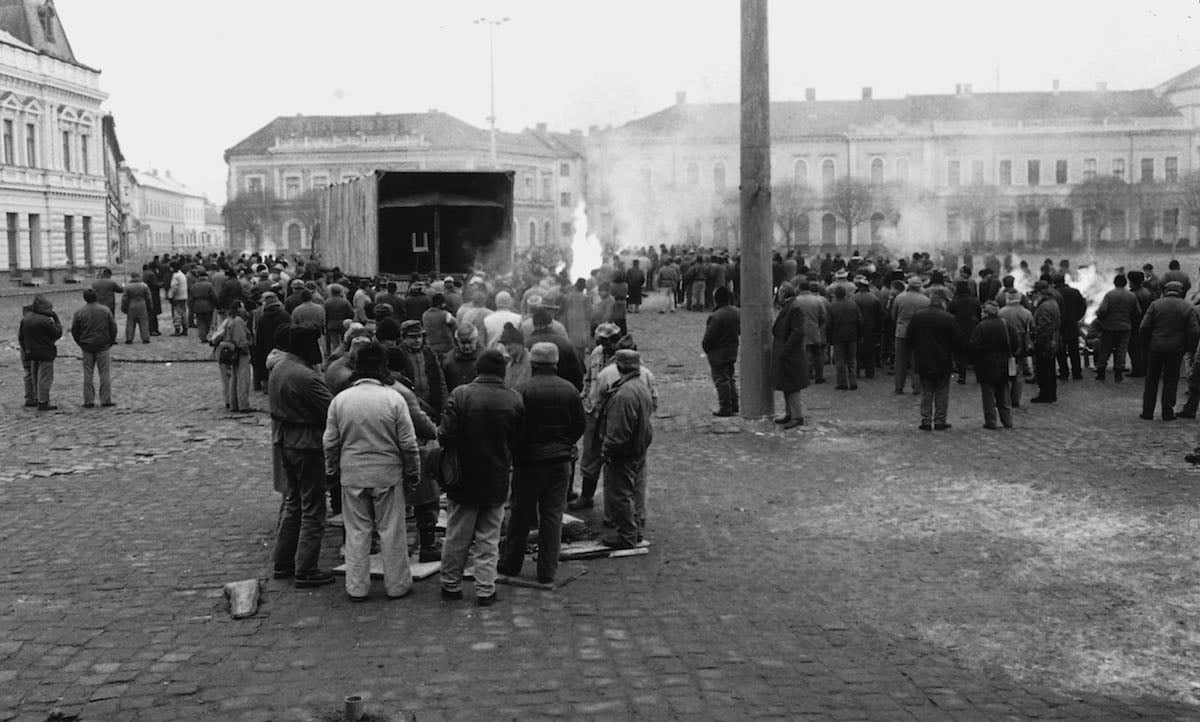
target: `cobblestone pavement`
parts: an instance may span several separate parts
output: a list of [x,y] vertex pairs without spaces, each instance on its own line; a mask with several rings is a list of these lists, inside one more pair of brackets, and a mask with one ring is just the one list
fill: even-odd
[[[350,605],[339,585],[305,592],[268,578],[277,497],[271,490],[266,415],[235,417],[221,409],[216,371],[195,337],[116,347],[115,409],[82,410],[76,348],[64,340],[53,395],[61,411],[41,414],[21,408],[20,366],[12,346],[21,298],[0,298],[0,429],[6,449],[1,470],[0,719],[44,720],[54,709],[86,719],[338,720],[344,695],[362,693],[376,719],[696,718],[943,719],[1196,717],[1197,481],[1180,457],[1193,445],[1195,423],[1138,421],[1136,384],[1068,383],[1054,408],[1021,408],[1013,432],[983,431],[975,384],[953,387],[950,432],[918,433],[915,397],[894,397],[886,374],[849,393],[819,385],[808,394],[811,425],[787,434],[768,421],[713,420],[714,397],[698,347],[703,314],[640,314],[630,322],[660,383],[661,409],[650,464],[650,555],[587,563],[588,574],[555,592],[501,586],[501,603],[486,609],[438,600],[436,579],[421,581],[405,600]],[[233,622],[220,590],[225,581],[264,579],[259,615]],[[52,296],[66,319],[77,304],[74,292]],[[322,562],[334,565],[339,533],[330,531]]]

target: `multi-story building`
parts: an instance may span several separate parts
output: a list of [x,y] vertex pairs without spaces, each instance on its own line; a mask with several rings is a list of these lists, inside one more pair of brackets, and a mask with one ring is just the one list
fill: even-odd
[[103,168],[106,181],[106,229],[109,243],[108,254],[110,260],[114,263],[124,262],[128,257],[129,251],[127,240],[127,222],[126,207],[121,196],[122,184],[122,175],[125,169],[124,157],[121,151],[115,128],[115,120],[111,114],[105,114],[102,119],[103,143]]
[[99,88],[99,71],[77,61],[51,0],[0,0],[0,208],[8,241],[0,246],[0,273],[16,281],[56,281],[69,276],[82,276],[109,262],[107,195],[102,146],[101,105],[107,96]]
[[[355,116],[279,117],[226,151],[229,202],[226,215],[230,222],[230,240],[236,249],[300,252],[311,247],[316,224],[311,191],[377,170],[457,170],[492,169],[489,133],[436,110],[414,114]],[[515,172],[514,238],[518,247],[570,241],[574,208],[584,198],[583,133],[554,133],[541,124],[519,133],[496,133],[496,167]]]
[[[1030,247],[1160,240],[1170,244],[1187,238],[1200,210],[1200,185],[1189,183],[1188,175],[1200,169],[1200,74],[1200,67],[1150,90],[1110,91],[1103,86],[1084,92],[1053,89],[1047,92],[979,93],[961,84],[954,94],[878,99],[865,87],[859,101],[818,101],[810,88],[805,101],[771,103],[771,157],[776,217],[791,220],[776,227],[778,241],[827,246],[892,241],[905,245],[994,244]],[[589,207],[595,210],[601,235],[628,244],[692,242],[725,247],[736,243],[739,152],[739,106],[735,104],[691,104],[679,93],[675,106],[588,137]]]
[[129,253],[132,259],[147,259],[153,255],[220,251],[228,249],[223,230],[213,230],[211,206],[202,194],[192,190],[174,178],[169,170],[161,174],[156,170],[145,172],[127,168],[124,184],[131,232]]

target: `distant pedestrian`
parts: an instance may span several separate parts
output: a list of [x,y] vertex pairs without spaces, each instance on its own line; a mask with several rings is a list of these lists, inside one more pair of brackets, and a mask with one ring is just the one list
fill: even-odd
[[1118,383],[1122,381],[1125,370],[1125,363],[1132,330],[1137,327],[1141,314],[1137,297],[1126,288],[1128,282],[1125,275],[1119,274],[1114,277],[1114,288],[1105,294],[1097,311],[1095,322],[1100,328],[1099,348],[1095,361],[1096,379],[1104,382],[1107,363],[1111,355],[1113,361],[1113,380]]
[[115,315],[117,309],[116,302],[116,295],[122,293],[124,290],[120,283],[112,279],[112,270],[105,268],[100,271],[100,276],[92,285],[92,289],[96,291],[99,303],[107,307]]
[[416,487],[420,480],[421,462],[413,423],[405,399],[392,387],[385,349],[377,343],[367,343],[356,351],[351,385],[330,402],[323,438],[326,477],[340,481],[345,538],[346,592],[352,602],[366,601],[370,585],[369,555],[373,528],[378,531],[385,587],[388,598],[401,598],[412,590],[412,576],[409,566],[405,517],[405,499],[407,491]]
[[951,425],[948,421],[949,383],[953,372],[955,355],[966,350],[966,340],[956,319],[946,309],[948,298],[947,293],[938,293],[931,296],[929,305],[913,314],[908,326],[906,340],[913,353],[916,372],[920,380],[921,394],[921,421],[919,428],[923,431],[950,429]]
[[829,306],[826,330],[826,336],[832,349],[836,376],[835,390],[854,390],[858,389],[857,376],[858,346],[863,340],[863,329],[862,318],[859,306],[848,297],[846,285],[839,283],[832,287],[833,300]]
[[29,306],[23,307],[23,316],[19,326],[18,339],[25,379],[25,407],[35,407],[40,411],[57,410],[57,406],[50,403],[50,392],[54,377],[54,362],[57,355],[56,341],[62,336],[63,329],[52,303],[43,294],[37,294]]
[[466,323],[458,327],[455,333],[455,348],[448,353],[442,363],[444,378],[448,391],[452,391],[459,386],[472,382],[476,375],[476,362],[480,352],[479,333],[474,324]]
[[701,345],[709,364],[712,378],[718,398],[718,409],[713,416],[724,417],[733,416],[740,412],[737,385],[735,378],[735,367],[738,356],[740,333],[740,311],[732,305],[732,295],[726,287],[719,287],[714,293],[715,308],[707,320],[705,333]]
[[524,419],[524,410],[520,395],[504,385],[505,359],[499,350],[489,349],[480,355],[477,365],[478,375],[474,381],[451,391],[439,431],[439,443],[457,462],[457,479],[445,479],[444,490],[448,498],[448,518],[442,558],[441,595],[446,600],[461,599],[463,571],[469,552],[473,551],[475,590],[478,606],[489,606],[496,601],[495,581],[497,570],[499,541],[505,501],[508,497],[512,456]]
[[[1062,324],[1060,307],[1054,297],[1052,288],[1047,281],[1038,281],[1035,285],[1035,293],[1039,295],[1034,309],[1032,333],[1034,372],[1039,391],[1038,395],[1031,399],[1030,403],[1055,403],[1057,399],[1057,381],[1055,366]],[[1119,370],[1115,375],[1115,380],[1120,380]],[[1102,367],[1099,373],[1103,373]]]
[[94,408],[96,393],[94,377],[98,372],[101,407],[111,407],[115,405],[112,400],[111,379],[111,348],[117,341],[118,328],[112,312],[105,306],[98,303],[96,291],[88,289],[83,292],[84,306],[75,312],[72,320],[71,331],[72,337],[81,350],[83,369],[83,407]]
[[637,351],[622,349],[615,354],[615,362],[621,377],[611,388],[601,408],[598,425],[601,441],[601,456],[604,461],[604,490],[605,514],[613,524],[613,532],[603,537],[601,541],[606,546],[618,548],[633,548],[642,542],[646,523],[646,456],[653,439],[652,424],[654,405],[649,388],[640,376],[640,356]]
[[214,347],[213,355],[216,360],[222,386],[223,397],[226,408],[235,413],[245,413],[255,411],[250,405],[249,396],[251,382],[250,355],[253,341],[247,324],[247,315],[241,301],[234,301],[229,310],[229,314],[211,334],[208,340]]
[[642,302],[646,281],[645,271],[640,267],[640,259],[634,259],[630,268],[625,275],[625,279],[628,289],[627,304],[629,313],[639,313]]
[[274,346],[276,330],[281,326],[290,325],[290,318],[276,294],[268,291],[261,295],[261,306],[256,310],[253,325],[253,341],[251,353],[252,383],[254,390],[266,391],[268,375],[267,359]]
[[1153,420],[1160,381],[1162,386],[1162,419],[1169,421],[1176,417],[1174,408],[1181,367],[1185,353],[1194,351],[1200,338],[1200,319],[1194,306],[1183,299],[1184,284],[1174,279],[1163,283],[1163,296],[1151,304],[1140,324],[1139,341],[1147,351],[1147,373],[1144,383],[1141,419]]
[[191,311],[195,319],[200,342],[205,344],[212,328],[214,314],[218,305],[218,297],[213,284],[206,273],[202,271],[198,274],[196,281],[189,286],[189,300]]
[[133,344],[135,331],[140,331],[141,340],[145,344],[150,343],[150,335],[149,318],[153,305],[153,301],[149,288],[141,279],[141,274],[133,274],[125,287],[121,303],[121,311],[126,314],[125,344]]
[[1000,310],[994,301],[988,300],[981,307],[982,319],[974,328],[968,342],[968,355],[974,366],[977,380],[980,386],[985,429],[997,429],[997,420],[1006,428],[1013,428],[1011,409],[1012,393],[1009,387],[1017,373],[1016,357],[1022,348],[1016,329],[998,316]]
[[354,309],[351,303],[345,297],[346,289],[338,283],[328,285],[329,297],[323,303],[324,307],[326,324],[324,340],[324,349],[327,360],[341,344],[346,329],[345,322],[354,320]]
[[776,418],[775,423],[782,424],[784,429],[793,429],[805,424],[805,409],[801,393],[809,384],[808,358],[805,345],[806,321],[804,311],[795,304],[795,291],[789,282],[784,282],[779,289],[781,308],[773,323],[772,358],[772,372],[775,389],[783,393],[785,408],[783,416]]
[[172,336],[186,336],[188,329],[187,309],[188,293],[188,280],[182,270],[182,266],[177,262],[172,265],[173,272],[167,293],[167,297],[171,307],[173,330]]

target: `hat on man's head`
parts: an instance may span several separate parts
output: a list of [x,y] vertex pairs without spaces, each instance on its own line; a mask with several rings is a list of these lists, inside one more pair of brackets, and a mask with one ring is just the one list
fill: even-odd
[[724,305],[730,303],[732,299],[732,294],[726,286],[720,286],[715,290],[713,295],[715,303]]
[[1184,293],[1184,287],[1182,283],[1177,281],[1170,281],[1163,286],[1163,293],[1164,295],[1168,294],[1182,297]]
[[834,275],[835,280],[843,280],[848,278],[848,272],[844,269],[839,269]]
[[343,335],[343,342],[348,343],[354,339],[360,337],[370,337],[371,333],[363,324],[347,320],[346,330]]
[[857,285],[869,285],[869,281],[866,276],[859,274],[854,277],[853,281]]
[[917,276],[910,276],[907,280],[907,288],[910,290],[920,290],[923,285],[922,280]]
[[606,339],[614,337],[620,333],[620,329],[615,323],[607,322],[598,325],[595,331],[595,337],[598,339]]
[[559,352],[558,348],[554,343],[548,342],[539,342],[534,344],[530,350],[530,360],[531,364],[545,364],[556,365],[559,360]]
[[617,341],[616,346],[618,350],[624,349],[635,350],[639,349],[631,334],[626,334]]
[[416,336],[425,335],[425,331],[421,322],[417,320],[407,320],[400,324],[400,331],[402,336]]
[[982,316],[989,317],[998,315],[999,306],[993,301],[988,301],[983,304],[981,310]]
[[621,349],[616,352],[615,359],[618,370],[623,371],[628,371],[640,368],[640,355],[637,351],[629,349]]
[[374,305],[373,310],[374,316],[377,321],[382,320],[392,315],[394,310],[391,304],[385,303],[381,303]]
[[503,344],[514,343],[524,344],[524,333],[510,322],[505,324],[499,340]]
[[394,318],[389,316],[378,323],[375,332],[376,338],[381,341],[393,341],[398,340],[401,336],[401,330],[400,325]]
[[476,370],[478,374],[483,374],[500,376],[504,376],[507,364],[503,355],[498,349],[489,349],[481,353],[476,363]]

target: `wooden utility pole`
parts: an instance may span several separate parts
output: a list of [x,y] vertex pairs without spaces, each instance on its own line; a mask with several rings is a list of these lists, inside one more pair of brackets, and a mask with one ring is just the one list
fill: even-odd
[[768,23],[767,0],[741,0],[741,174],[740,178],[741,224],[741,337],[740,341],[741,389],[740,411],[744,418],[757,419],[774,413],[774,394],[771,370],[772,283],[771,266],[773,242],[773,225],[771,207],[769,76],[768,69]]

